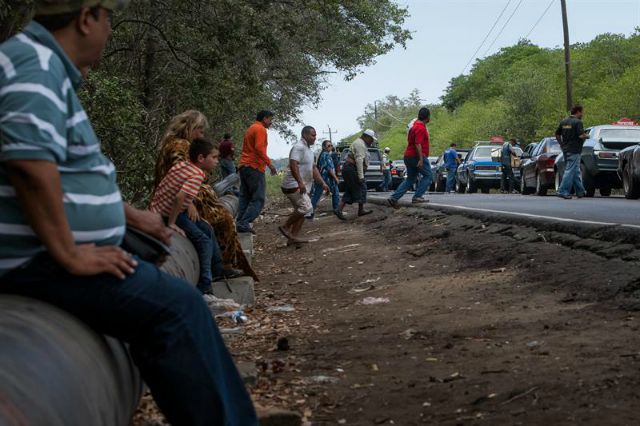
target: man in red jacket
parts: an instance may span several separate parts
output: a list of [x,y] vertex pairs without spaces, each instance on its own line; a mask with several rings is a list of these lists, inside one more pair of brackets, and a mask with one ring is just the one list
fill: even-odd
[[430,120],[430,110],[424,107],[419,110],[417,120],[415,121],[408,134],[408,145],[404,154],[404,162],[406,166],[407,177],[400,185],[387,201],[390,206],[394,208],[399,208],[398,200],[414,185],[419,175],[423,176],[418,184],[411,203],[423,203],[428,202],[423,196],[431,184],[433,179],[430,164],[428,160],[429,152],[429,133],[426,125]]

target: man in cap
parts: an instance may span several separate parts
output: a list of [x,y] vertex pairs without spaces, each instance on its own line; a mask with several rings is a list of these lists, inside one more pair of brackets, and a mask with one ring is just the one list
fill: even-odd
[[158,214],[135,209],[122,201],[113,164],[102,154],[98,140],[77,95],[82,80],[81,72],[100,59],[111,31],[111,13],[127,4],[125,0],[37,0],[34,18],[23,31],[0,45],[0,195],[0,292],[21,295],[42,300],[66,310],[99,332],[121,339],[129,344],[132,356],[161,409],[171,424],[208,425],[257,425],[254,408],[207,307],[195,287],[160,271],[156,266],[136,258],[119,247],[128,224],[169,244],[171,233]]
[[384,192],[387,192],[391,183],[391,164],[389,156],[390,152],[390,148],[385,146],[382,159],[382,164],[381,166],[383,174],[383,183],[377,188]]
[[343,210],[346,204],[358,203],[358,216],[363,216],[372,213],[372,210],[364,210],[367,194],[367,186],[365,177],[365,173],[369,163],[370,156],[368,149],[377,139],[375,132],[370,129],[366,129],[363,133],[360,138],[356,139],[351,146],[342,169],[342,174],[345,186],[345,191],[337,213],[338,217],[343,215]]

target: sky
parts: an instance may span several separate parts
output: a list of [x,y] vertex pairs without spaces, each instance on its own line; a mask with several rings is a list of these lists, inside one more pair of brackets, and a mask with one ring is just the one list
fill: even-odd
[[[412,32],[412,39],[407,42],[406,49],[399,47],[376,59],[376,64],[366,68],[354,79],[348,82],[340,75],[335,75],[327,81],[327,88],[321,92],[321,101],[318,106],[308,105],[303,109],[302,122],[316,127],[319,141],[328,137],[328,126],[332,128],[334,141],[360,131],[357,120],[367,105],[390,94],[405,98],[413,89],[418,89],[425,103],[438,103],[451,78],[469,71],[475,59],[464,69],[507,4],[507,8],[475,58],[478,59],[494,54],[502,48],[513,45],[526,36],[536,45],[549,48],[560,47],[563,43],[562,19],[559,0],[555,0],[544,16],[542,15],[552,0],[400,0],[395,2],[408,8],[410,15],[403,26]],[[640,0],[567,0],[570,43],[587,42],[603,33],[633,34],[635,28],[640,26]],[[276,132],[270,130],[268,152],[271,158],[286,158],[291,146]],[[299,135],[302,125],[290,128]]]

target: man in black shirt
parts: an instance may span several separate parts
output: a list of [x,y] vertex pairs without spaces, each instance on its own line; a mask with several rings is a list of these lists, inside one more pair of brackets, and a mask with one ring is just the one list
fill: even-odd
[[586,192],[582,182],[580,167],[581,153],[584,140],[589,138],[588,134],[584,131],[584,127],[581,119],[583,115],[583,106],[577,105],[571,109],[571,115],[567,118],[561,121],[555,133],[556,138],[559,142],[562,150],[565,162],[565,171],[558,192],[558,196],[565,199],[571,199],[571,189],[574,187],[577,198],[582,198]]

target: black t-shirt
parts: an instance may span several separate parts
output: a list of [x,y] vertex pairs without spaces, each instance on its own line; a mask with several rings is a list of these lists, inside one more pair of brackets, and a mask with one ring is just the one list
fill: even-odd
[[573,116],[569,116],[560,122],[560,124],[555,133],[561,135],[559,142],[563,152],[572,153],[572,154],[581,153],[584,140],[579,137],[584,133],[585,133],[583,124],[581,120]]

